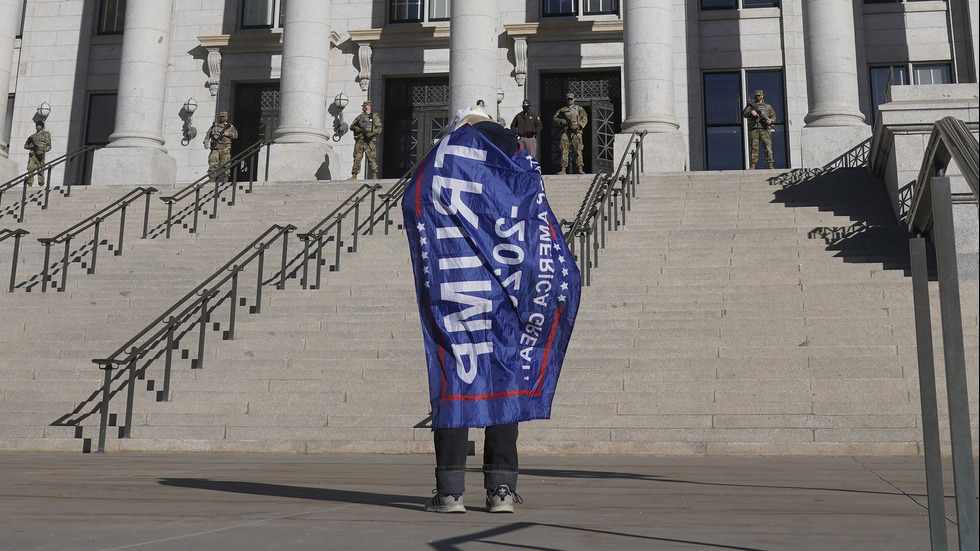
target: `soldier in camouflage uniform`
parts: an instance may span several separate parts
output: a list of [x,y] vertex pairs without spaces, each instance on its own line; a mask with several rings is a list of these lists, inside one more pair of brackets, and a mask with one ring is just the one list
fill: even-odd
[[588,123],[588,118],[584,109],[574,103],[575,97],[573,93],[567,93],[566,98],[566,106],[558,110],[553,117],[553,122],[563,130],[560,143],[561,155],[561,169],[557,174],[566,174],[569,160],[569,149],[574,147],[578,173],[584,174],[583,148],[582,131]]
[[750,119],[749,126],[750,154],[750,169],[755,170],[759,155],[759,140],[763,144],[766,160],[770,169],[774,168],[771,135],[773,131],[772,126],[777,118],[772,106],[764,102],[764,90],[756,90],[754,94],[755,101],[750,101],[742,111],[742,117]]
[[376,157],[377,137],[382,131],[382,121],[377,114],[372,113],[372,101],[365,101],[362,105],[362,113],[350,124],[350,130],[354,132],[355,144],[353,160],[352,175],[348,180],[356,180],[361,167],[362,160],[366,153],[368,168],[372,179],[377,179],[378,171]]
[[215,181],[218,177],[217,173],[219,165],[224,164],[224,181],[229,181],[231,177],[231,168],[230,164],[232,139],[238,139],[238,130],[228,122],[228,113],[222,110],[218,115],[218,121],[213,124],[205,135],[204,142],[205,148],[211,150],[208,160],[208,173],[211,181]]
[[45,186],[44,164],[46,153],[51,150],[51,136],[49,132],[44,129],[44,121],[36,121],[36,133],[30,136],[25,143],[24,148],[30,150],[27,168],[29,172],[26,182],[28,186],[33,186],[33,181],[35,172],[37,173],[39,186]]

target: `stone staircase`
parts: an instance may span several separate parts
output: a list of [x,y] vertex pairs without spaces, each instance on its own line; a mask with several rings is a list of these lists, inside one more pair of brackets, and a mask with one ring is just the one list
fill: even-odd
[[[861,170],[841,170],[804,177],[772,171],[671,174],[644,177],[624,227],[610,235],[584,295],[551,420],[522,424],[521,447],[527,453],[726,455],[920,454],[916,362],[906,235],[891,213],[883,187]],[[431,452],[424,362],[410,264],[403,232],[362,237],[357,254],[345,254],[340,272],[325,272],[321,288],[304,290],[294,278],[284,290],[264,289],[261,315],[239,307],[236,340],[220,339],[227,326],[227,304],[215,309],[202,369],[190,369],[190,359],[176,361],[168,401],[162,401],[162,361],[153,362],[138,383],[131,439],[118,439],[125,396],[115,398],[108,450],[352,453],[416,453]],[[0,295],[0,449],[88,451],[98,434],[97,393],[103,374],[90,359],[106,356],[273,223],[310,227],[356,188],[345,183],[259,185],[212,221],[204,218],[196,236],[176,228],[172,240],[128,238],[122,257],[100,253],[97,275],[73,266],[65,293],[26,292],[31,266],[40,266],[37,250],[22,252],[21,289]],[[122,194],[121,190],[79,189],[73,198],[56,200],[48,212],[29,214],[30,239],[55,233],[92,210]],[[974,441],[977,437],[978,294],[976,281],[961,284]],[[559,218],[573,218],[590,178],[547,177],[549,199]],[[180,342],[178,358],[196,355],[196,327]],[[9,242],[0,243],[0,275],[9,273]],[[150,217],[161,219],[162,202]],[[142,225],[131,215],[127,225]]]

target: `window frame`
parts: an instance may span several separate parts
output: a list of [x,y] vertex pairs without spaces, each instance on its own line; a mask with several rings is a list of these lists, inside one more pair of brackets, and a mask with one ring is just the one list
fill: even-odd
[[[564,11],[550,11],[548,7],[549,0],[541,0],[540,9],[542,18],[571,17],[589,17],[607,15],[620,15],[622,4],[621,0],[607,0],[614,5],[611,9],[590,9],[588,7],[592,0],[563,0],[570,2],[572,6],[570,10]],[[597,0],[600,2],[606,1],[604,0]]]
[[272,12],[269,16],[269,22],[262,24],[246,24],[245,20],[247,12],[246,8],[246,4],[254,0],[242,0],[240,4],[239,29],[244,30],[282,29],[284,23],[285,5],[285,0],[268,0],[272,5]]
[[781,8],[781,0],[726,0],[725,5],[705,6],[705,0],[700,0],[699,5],[700,11],[713,11],[736,10],[750,9],[771,8]]
[[[97,18],[95,27],[97,36],[106,36],[119,35],[123,34],[125,27],[125,13],[127,0],[100,0],[98,5]],[[111,27],[107,24],[107,17],[110,10],[114,10],[114,21]]]
[[[876,119],[879,107],[884,101],[885,94],[887,90],[887,80],[884,88],[880,91],[881,99],[876,96],[878,92],[874,75],[875,71],[884,69],[889,70],[901,69],[904,73],[904,79],[908,82],[894,85],[920,85],[916,69],[941,69],[948,81],[940,84],[953,84],[957,82],[953,73],[951,61],[920,61],[917,62],[883,63],[868,66],[868,77],[869,95],[871,103],[872,120]],[[928,83],[931,85],[936,83]]]
[[[414,24],[449,21],[451,14],[451,0],[388,0],[387,5],[387,20],[388,24]],[[396,18],[397,9],[403,6],[409,8],[414,6],[419,17],[414,17]],[[434,15],[437,8],[444,8],[447,16],[443,17]]]

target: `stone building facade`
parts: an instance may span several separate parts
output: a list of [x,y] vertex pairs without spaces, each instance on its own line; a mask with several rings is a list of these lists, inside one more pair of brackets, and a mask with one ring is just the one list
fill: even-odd
[[666,171],[740,169],[748,166],[748,131],[739,113],[753,90],[763,88],[778,117],[773,137],[777,168],[819,167],[835,161],[868,139],[889,78],[896,84],[977,84],[978,0],[454,0],[0,0],[0,88],[9,92],[0,96],[0,182],[24,171],[26,152],[19,145],[32,132],[42,104],[51,107],[45,121],[55,141],[50,159],[88,144],[105,145],[68,174],[54,174],[54,181],[166,186],[191,181],[206,172],[207,158],[200,136],[190,139],[190,127],[203,133],[219,111],[228,111],[242,135],[236,149],[260,139],[276,139],[269,155],[270,180],[344,179],[351,171],[354,136],[341,132],[369,99],[386,122],[379,146],[382,177],[399,177],[437,136],[453,111],[483,98],[493,116],[508,124],[526,97],[546,124],[539,153],[545,172],[557,169],[557,131],[549,121],[569,90],[589,112],[593,127],[586,135],[586,168],[594,171],[611,165],[617,143],[634,130],[647,130],[647,169]]

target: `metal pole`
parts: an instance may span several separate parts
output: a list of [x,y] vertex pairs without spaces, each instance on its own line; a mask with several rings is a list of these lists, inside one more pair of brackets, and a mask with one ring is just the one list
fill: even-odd
[[277,289],[285,289],[286,272],[287,262],[288,235],[289,235],[288,231],[284,231],[281,235],[283,245],[280,272],[280,280],[277,286]]
[[323,241],[323,232],[318,232],[316,255],[316,263],[315,268],[316,278],[315,289],[321,289],[322,273],[322,267],[323,261],[322,257]]
[[195,189],[195,194],[193,220],[193,226],[189,233],[196,233],[197,231],[199,214],[200,204],[200,190],[201,186],[199,184]]
[[942,464],[939,430],[935,367],[934,363],[931,316],[928,285],[928,268],[925,239],[918,237],[909,239],[914,307],[923,438],[931,545],[932,551],[945,551],[947,547],[946,527]]
[[97,449],[96,453],[105,453],[105,445],[109,413],[108,408],[111,392],[111,379],[112,363],[108,362],[99,366],[105,371],[102,393],[102,401],[100,405],[100,426]]
[[302,277],[302,287],[305,291],[309,288],[308,263],[310,256],[309,249],[310,251],[310,245],[309,234],[303,239],[304,254],[303,252]]
[[102,219],[96,218],[94,221],[94,230],[93,245],[92,258],[89,266],[85,273],[89,274],[94,274],[96,270],[97,256],[99,243],[100,229]]
[[166,233],[165,235],[168,240],[171,236],[172,218],[173,204],[172,200],[167,202],[168,205],[167,210],[168,210],[166,226]]
[[204,350],[208,318],[208,302],[212,291],[205,289],[203,293],[201,305],[201,312],[199,322],[199,333],[198,352],[196,364],[191,366],[194,369],[203,369]]
[[114,256],[118,256],[122,255],[122,249],[124,241],[124,234],[126,218],[126,210],[128,206],[128,203],[122,206],[120,214],[121,218],[120,220],[119,233],[119,237],[117,246],[114,252]]
[[51,238],[39,238],[38,241],[41,242],[45,250],[42,271],[42,293],[46,292],[49,276],[50,248],[52,244]]
[[145,196],[145,204],[143,225],[142,240],[146,238],[148,234],[148,221],[150,206],[150,201],[151,195],[148,191]]
[[134,347],[130,352],[131,358],[128,364],[128,378],[127,401],[123,434],[122,438],[130,438],[134,405],[136,377],[136,365],[139,354],[138,349]]
[[239,266],[233,267],[232,287],[230,297],[230,313],[229,330],[225,340],[235,340],[235,331],[236,315],[238,296],[238,288]]
[[65,245],[62,272],[62,278],[60,287],[57,292],[64,292],[66,288],[67,284],[67,274],[70,258],[70,246],[71,238],[70,236],[66,238]]
[[167,339],[165,358],[165,368],[162,395],[162,402],[169,402],[169,396],[172,365],[172,361],[174,345],[174,338],[175,318],[171,317],[167,322],[168,326]]
[[216,176],[214,184],[215,184],[213,195],[213,204],[212,211],[208,217],[210,219],[215,219],[217,216],[217,212],[219,201],[220,189],[220,185],[218,180]]
[[258,257],[256,294],[255,304],[252,310],[253,315],[261,313],[262,290],[264,263],[264,255],[266,248],[263,244]]
[[948,405],[959,542],[961,550],[975,551],[980,543],[978,535],[978,513],[973,466],[968,387],[966,374],[961,311],[950,183],[948,177],[934,177],[932,183],[934,245],[936,249]]
[[9,292],[13,292],[15,287],[16,279],[17,266],[19,258],[19,251],[21,236],[30,233],[23,230],[17,230],[14,235],[14,244],[11,268],[11,272],[9,288]]

